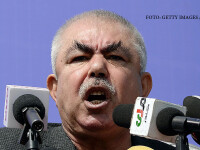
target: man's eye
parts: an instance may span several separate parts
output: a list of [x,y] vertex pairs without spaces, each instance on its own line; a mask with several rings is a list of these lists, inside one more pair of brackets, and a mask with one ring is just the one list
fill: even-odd
[[107,57],[107,59],[117,61],[126,61],[120,56],[115,55],[111,55]]
[[74,58],[73,58],[71,62],[83,62],[89,60],[89,58],[85,56],[79,56]]

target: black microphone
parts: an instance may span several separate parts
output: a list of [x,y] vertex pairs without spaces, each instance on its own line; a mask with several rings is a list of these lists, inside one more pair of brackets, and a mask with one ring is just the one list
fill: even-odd
[[200,118],[200,96],[199,98],[195,96],[188,96],[184,99],[183,104],[183,106],[186,106],[187,108],[186,116],[194,118]]
[[164,109],[159,112],[157,117],[156,120],[156,124],[159,131],[165,135],[171,136],[179,134],[178,133],[177,131],[173,129],[172,122],[174,117],[175,118],[177,116],[184,116],[184,114],[180,111],[177,109],[170,107],[168,107]]
[[17,98],[13,105],[13,113],[14,117],[20,124],[24,125],[24,123],[28,122],[31,128],[36,131],[42,131],[44,127],[44,125],[42,119],[44,118],[45,114],[45,108],[43,104],[38,97],[35,96],[31,94],[25,94]]
[[195,118],[185,117],[183,113],[179,110],[175,108],[169,107],[160,111],[157,117],[156,122],[157,127],[160,132],[166,135],[175,135],[179,133],[184,133],[188,134],[189,133],[196,132],[200,131],[200,119]]
[[118,105],[117,108],[116,106],[113,112],[113,120],[115,124],[121,127],[128,128],[130,127],[131,123],[131,117],[132,119],[134,105],[132,104],[120,104],[122,105]]
[[[184,99],[183,104],[183,105],[187,107],[187,109],[186,116],[196,118],[200,118],[200,97],[198,96],[188,96]],[[193,139],[196,140],[194,141],[200,145],[200,131],[198,132],[194,132],[191,134]]]

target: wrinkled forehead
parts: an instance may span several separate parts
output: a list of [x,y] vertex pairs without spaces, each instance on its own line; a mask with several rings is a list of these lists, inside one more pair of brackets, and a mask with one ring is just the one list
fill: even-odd
[[129,29],[120,23],[116,21],[113,21],[108,19],[94,18],[89,17],[81,19],[80,19],[73,22],[66,28],[62,34],[61,41],[62,39],[62,44],[65,48],[71,44],[75,41],[78,41],[85,44],[89,45],[94,46],[98,43],[99,46],[105,46],[110,44],[119,42],[120,41],[128,47],[133,47],[133,35]]

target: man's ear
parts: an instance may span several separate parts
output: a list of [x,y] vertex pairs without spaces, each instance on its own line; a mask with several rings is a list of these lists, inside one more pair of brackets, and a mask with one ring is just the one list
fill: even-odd
[[147,97],[149,94],[152,88],[152,78],[150,73],[146,72],[145,72],[141,74],[143,75],[141,77],[142,89],[142,97]]
[[55,102],[57,101],[56,97],[57,87],[57,80],[55,75],[54,74],[50,74],[47,78],[47,88],[49,89],[51,97],[53,98]]

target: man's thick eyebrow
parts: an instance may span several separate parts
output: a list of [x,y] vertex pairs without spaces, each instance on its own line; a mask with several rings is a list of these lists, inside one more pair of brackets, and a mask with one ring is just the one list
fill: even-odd
[[114,43],[109,45],[103,49],[103,53],[108,53],[116,51],[118,51],[124,54],[129,58],[132,56],[130,52],[129,48],[123,46],[122,42],[120,40],[118,43]]
[[118,43],[113,43],[104,48],[103,51],[108,53],[116,50],[120,47],[121,47],[121,43],[123,42],[119,41]]
[[72,52],[77,50],[85,53],[91,53],[89,54],[93,53],[92,47],[91,49],[89,46],[88,46],[77,41],[74,41],[72,47],[70,47],[68,53]]
[[[121,41],[117,42],[119,43],[115,43],[115,42],[109,45],[104,48],[103,49],[102,51],[104,54],[114,52],[116,51],[117,52],[123,53],[127,58],[131,58],[132,54],[130,52],[129,48],[128,48],[124,46],[123,45]],[[72,53],[71,52],[73,53],[79,51],[90,54],[93,54],[94,52],[92,48],[88,46],[77,41],[74,41],[72,46],[68,49],[68,54]]]

